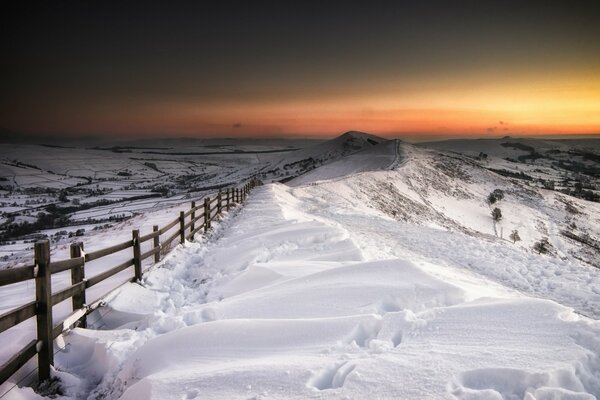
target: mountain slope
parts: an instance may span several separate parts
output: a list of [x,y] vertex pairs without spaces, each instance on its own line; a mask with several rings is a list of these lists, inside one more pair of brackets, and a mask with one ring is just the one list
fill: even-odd
[[[303,175],[286,185],[275,183],[254,189],[245,206],[226,217],[209,236],[179,247],[145,275],[141,284],[129,283],[118,290],[88,319],[91,329],[74,329],[65,339],[69,345],[56,355],[56,372],[65,398],[156,399],[256,399],[423,398],[450,399],[593,399],[600,396],[600,270],[592,266],[594,257],[581,262],[583,245],[561,235],[564,223],[597,236],[600,224],[597,204],[536,188],[491,172],[471,158],[391,141],[368,147]],[[537,254],[530,247],[544,233],[554,247],[550,255]],[[486,201],[490,191],[501,189],[505,196],[491,207]],[[506,232],[517,228],[524,240],[514,243],[506,239]],[[505,217],[494,224],[491,208],[501,208]],[[37,398],[29,389],[17,389],[18,398]]]
[[318,181],[344,178],[353,175],[365,172],[385,170],[393,168],[403,161],[401,142],[396,140],[389,140],[341,158],[301,175],[287,183],[292,186],[296,186],[307,183],[313,183]]
[[[295,185],[319,182],[317,190],[334,193],[349,204],[365,203],[374,210],[382,212],[399,221],[450,230],[458,230],[474,236],[513,245],[509,235],[516,229],[521,239],[512,246],[529,254],[536,243],[546,236],[550,245],[549,252],[552,256],[577,263],[581,261],[600,268],[598,261],[599,249],[593,246],[600,238],[600,204],[583,200],[554,191],[531,187],[516,179],[511,179],[490,171],[467,157],[420,148],[401,142],[397,151],[402,162],[396,165],[389,171],[373,171],[362,174],[353,174],[329,181],[322,179],[337,176],[331,170],[339,166],[340,173],[347,170],[346,164],[356,166],[363,165],[359,153],[314,171],[291,182]],[[489,195],[498,188],[505,196],[493,205],[488,202]],[[496,222],[490,214],[495,207],[502,211],[502,219]],[[391,165],[395,162],[392,155],[388,153],[387,162]],[[579,236],[588,238],[588,244],[578,241]]]
[[[497,398],[567,398],[592,399],[599,395],[600,325],[553,301],[532,298],[516,292],[522,281],[506,269],[517,260],[505,256],[519,254],[518,249],[467,235],[398,222],[359,201],[353,204],[345,197],[338,197],[320,184],[293,188],[271,183],[254,191],[247,204],[237,215],[227,219],[209,242],[190,243],[171,254],[139,284],[128,284],[116,293],[95,320],[109,330],[75,329],[68,338],[69,351],[56,354],[57,365],[67,398],[159,399],[204,398],[218,399],[429,398],[444,399]],[[478,264],[511,277],[502,285],[470,271],[469,264]],[[534,255],[524,262],[541,275],[540,289],[550,258]],[[570,276],[558,275],[547,289],[571,286]],[[569,293],[571,297],[596,301],[586,293]],[[556,290],[558,300],[569,300],[564,291]],[[139,307],[139,299],[153,307]]]
[[361,132],[353,131],[349,131],[331,140],[288,153],[279,158],[271,159],[258,176],[264,180],[270,180],[279,177],[290,179],[318,167],[335,161],[347,156],[372,147],[388,140],[376,136]]

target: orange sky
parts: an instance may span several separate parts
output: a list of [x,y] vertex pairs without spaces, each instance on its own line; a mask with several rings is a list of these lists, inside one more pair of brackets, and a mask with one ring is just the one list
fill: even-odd
[[530,77],[525,80],[512,78],[505,81],[457,79],[450,84],[443,83],[401,88],[402,84],[391,82],[386,89],[377,92],[323,93],[318,97],[303,97],[259,98],[255,101],[241,100],[197,101],[190,99],[158,100],[149,102],[85,107],[78,106],[79,112],[65,121],[53,120],[62,110],[50,107],[37,126],[28,127],[32,131],[50,123],[59,132],[75,133],[93,126],[94,131],[133,134],[138,132],[167,133],[186,136],[208,131],[214,136],[332,136],[348,130],[361,130],[385,136],[485,136],[571,134],[591,134],[600,132],[600,76],[592,74],[569,75],[535,80]]
[[600,134],[600,25],[597,20],[600,2],[478,2],[459,4],[433,0],[429,2],[398,2],[384,6],[347,2],[312,5],[290,3],[272,4],[187,4],[178,8],[159,3],[142,9],[112,1],[18,9],[3,14],[1,22],[7,27],[1,44],[3,75],[0,84],[0,129],[45,135],[98,136],[182,136],[331,137],[351,129],[384,136],[418,138],[472,136]]
[[57,132],[74,134],[81,131],[104,132],[131,135],[141,132],[152,137],[165,134],[189,136],[207,132],[209,136],[332,136],[348,130],[360,130],[385,136],[485,136],[558,134],[591,134],[600,132],[600,75],[588,74],[571,74],[536,80],[530,77],[523,79],[490,80],[456,79],[451,83],[439,82],[408,87],[401,82],[390,82],[386,87],[375,92],[367,89],[350,93],[322,92],[318,97],[304,96],[259,97],[255,100],[241,99],[224,99],[213,101],[186,99],[156,99],[142,102],[125,100],[99,104],[47,105],[35,120],[29,120],[25,112],[19,125],[32,132],[51,125]]

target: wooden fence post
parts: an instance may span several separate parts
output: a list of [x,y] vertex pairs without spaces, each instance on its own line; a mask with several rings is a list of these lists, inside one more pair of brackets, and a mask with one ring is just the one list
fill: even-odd
[[[156,234],[156,235],[153,239],[153,243],[154,249],[159,248],[160,248],[160,234]],[[154,254],[154,260],[157,264],[160,260],[160,250]],[[153,228],[153,232],[155,233],[159,231],[159,229],[158,225],[154,225]]]
[[184,211],[180,211],[179,219],[180,227],[180,243],[183,244],[185,243],[185,213]]
[[[81,266],[71,269],[71,284],[73,285],[77,284],[81,282],[85,279],[85,264]],[[73,295],[72,300],[72,306],[73,312],[84,307],[86,303],[86,294],[85,289],[77,294]],[[82,256],[83,244],[82,242],[75,242],[70,244],[70,258],[78,258]],[[86,328],[87,324],[86,317],[85,314],[79,321],[79,327]]]
[[220,188],[217,197],[217,213],[220,215],[222,212],[222,192]]
[[210,228],[210,200],[207,196],[207,198],[205,198],[204,207],[204,212],[205,228],[205,232],[207,232]]
[[35,279],[37,308],[36,316],[37,322],[37,335],[38,341],[36,348],[38,355],[38,370],[39,384],[50,378],[50,367],[53,363],[53,339],[52,335],[53,325],[51,277],[50,266],[50,249],[48,240],[38,240],[34,246],[34,255],[37,274]]
[[230,209],[230,195],[231,189],[229,188],[227,188],[226,193],[226,208],[228,212]]
[[139,230],[132,230],[133,248],[134,272],[134,280],[140,282],[142,277],[141,252],[139,238]]
[[190,240],[192,240],[194,239],[195,219],[195,208],[196,204],[195,201],[192,201],[191,204],[191,210],[192,208],[191,216],[190,235]]

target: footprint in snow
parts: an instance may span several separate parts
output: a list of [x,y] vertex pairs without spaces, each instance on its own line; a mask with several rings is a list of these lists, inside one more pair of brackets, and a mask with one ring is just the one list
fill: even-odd
[[398,347],[402,342],[403,338],[403,332],[402,330],[398,330],[392,337],[391,340],[394,346],[394,348]]
[[371,322],[364,322],[357,325],[343,341],[346,344],[356,343],[357,346],[365,348],[368,347],[370,342],[374,339],[376,339],[382,327],[382,321],[378,319]]
[[308,381],[307,385],[318,390],[324,390],[340,388],[344,385],[346,379],[351,372],[353,372],[356,367],[355,365],[349,362],[342,362],[317,373]]

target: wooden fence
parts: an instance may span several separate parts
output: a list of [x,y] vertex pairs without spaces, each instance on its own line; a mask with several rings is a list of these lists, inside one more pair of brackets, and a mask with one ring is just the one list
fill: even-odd
[[[161,254],[170,250],[172,243],[176,240],[183,244],[186,239],[191,241],[200,230],[208,231],[211,227],[211,223],[224,209],[228,210],[232,207],[243,202],[252,188],[256,186],[256,181],[252,181],[240,188],[231,188],[221,191],[213,198],[207,197],[201,205],[192,200],[189,211],[181,211],[177,218],[160,229],[156,224],[151,233],[141,235],[139,230],[133,230],[131,240],[87,253],[83,252],[83,243],[72,243],[70,249],[70,259],[54,261],[50,259],[50,248],[48,240],[41,240],[35,243],[34,252],[34,264],[22,267],[0,270],[0,287],[29,280],[35,280],[35,289],[36,299],[0,315],[0,333],[17,325],[32,317],[36,317],[37,337],[29,342],[0,367],[0,385],[4,382],[36,355],[38,359],[38,375],[40,384],[49,378],[54,353],[53,340],[70,328],[76,326],[85,327],[87,315],[99,306],[100,300],[91,305],[86,304],[86,290],[132,266],[134,274],[131,281],[140,281],[142,277],[142,261],[153,256],[155,263],[160,261]],[[85,278],[85,263],[131,248],[133,256],[124,262],[90,278]],[[71,270],[71,286],[53,293],[51,286],[51,274]],[[72,313],[57,324],[53,324],[53,306],[70,298],[72,299]],[[141,244],[152,239],[152,249],[141,253]],[[162,240],[163,235],[168,236]]]

